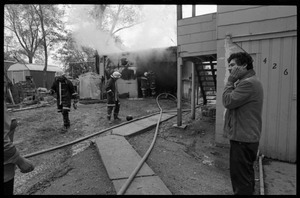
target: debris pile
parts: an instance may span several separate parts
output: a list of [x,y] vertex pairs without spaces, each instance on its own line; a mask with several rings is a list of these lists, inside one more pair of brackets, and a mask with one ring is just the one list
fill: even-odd
[[201,107],[202,116],[208,117],[215,118],[216,114],[216,106],[214,105],[205,105]]

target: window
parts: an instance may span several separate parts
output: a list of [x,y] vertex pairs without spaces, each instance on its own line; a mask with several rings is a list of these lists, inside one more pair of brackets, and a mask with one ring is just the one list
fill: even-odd
[[[203,5],[195,5],[196,9],[195,16],[205,15],[206,14],[213,13],[217,12],[217,5],[205,5],[201,4]],[[193,10],[192,12],[193,6],[191,5],[182,5],[182,18],[187,18],[192,17],[192,14]]]

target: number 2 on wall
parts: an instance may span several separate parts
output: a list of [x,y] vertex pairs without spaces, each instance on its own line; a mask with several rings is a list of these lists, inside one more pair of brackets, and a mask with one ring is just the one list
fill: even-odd
[[275,63],[273,63],[273,68],[271,69],[276,69],[277,68],[277,64]]

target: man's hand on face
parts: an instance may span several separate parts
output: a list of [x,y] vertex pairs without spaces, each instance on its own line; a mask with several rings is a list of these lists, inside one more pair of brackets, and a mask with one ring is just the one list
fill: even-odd
[[232,66],[231,72],[228,78],[228,82],[234,83],[238,80],[243,77],[247,70],[245,67],[241,66],[234,66],[233,68]]

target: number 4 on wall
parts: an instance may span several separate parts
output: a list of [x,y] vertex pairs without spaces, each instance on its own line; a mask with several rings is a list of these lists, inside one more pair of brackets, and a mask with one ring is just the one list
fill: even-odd
[[266,57],[263,61],[266,65],[267,59],[267,58]]

